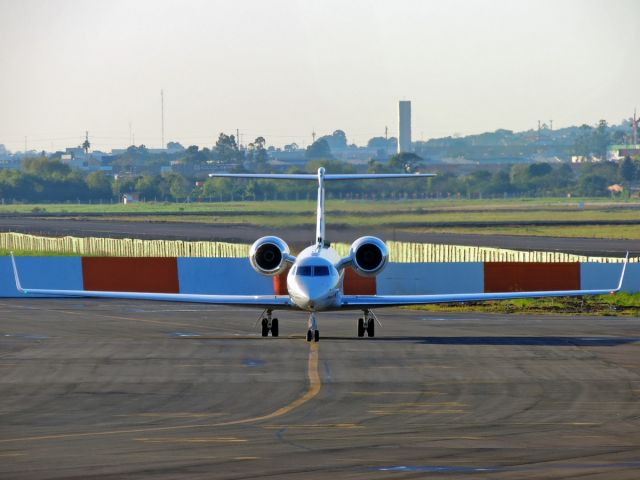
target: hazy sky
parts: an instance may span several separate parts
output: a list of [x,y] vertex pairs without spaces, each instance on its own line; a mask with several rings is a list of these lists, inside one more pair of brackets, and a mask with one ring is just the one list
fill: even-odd
[[640,107],[640,0],[504,0],[433,1],[423,0],[356,1],[264,0],[187,1],[147,0],[0,0],[0,142],[13,150],[23,150],[26,135],[29,148],[50,150],[80,144],[87,129],[95,149],[128,146],[131,122],[136,144],[160,147],[160,89],[165,92],[165,139],[211,147],[219,132],[241,131],[243,144],[262,134],[269,144],[310,143],[312,129],[321,135],[343,128],[350,142],[363,144],[372,136],[397,133],[397,100],[412,100],[414,140],[507,128],[517,130],[535,128],[537,121],[553,119],[554,127],[596,122],[602,117],[615,124],[632,114],[634,106]]

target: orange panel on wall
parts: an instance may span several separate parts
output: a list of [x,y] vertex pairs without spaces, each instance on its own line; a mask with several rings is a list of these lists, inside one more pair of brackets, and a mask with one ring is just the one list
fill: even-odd
[[280,274],[273,277],[274,289],[274,295],[288,295],[287,282],[287,276],[289,272],[290,268],[287,268],[284,272]]
[[82,266],[85,290],[110,291],[154,292],[161,293],[179,293],[177,258],[140,258],[106,257],[82,257]]
[[570,263],[501,262],[484,262],[484,292],[536,291],[565,290],[580,289],[580,263]]
[[377,291],[376,277],[363,277],[358,274],[351,268],[349,267],[345,269],[344,286],[344,294],[349,295],[375,295]]

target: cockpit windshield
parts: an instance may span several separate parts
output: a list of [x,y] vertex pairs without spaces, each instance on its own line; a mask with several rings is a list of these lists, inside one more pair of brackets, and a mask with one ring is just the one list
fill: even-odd
[[329,270],[328,266],[314,266],[313,269],[313,275],[316,276],[329,276]]
[[294,274],[298,276],[304,276],[308,277],[315,276],[329,276],[330,272],[329,267],[325,265],[320,266],[298,266],[295,271]]

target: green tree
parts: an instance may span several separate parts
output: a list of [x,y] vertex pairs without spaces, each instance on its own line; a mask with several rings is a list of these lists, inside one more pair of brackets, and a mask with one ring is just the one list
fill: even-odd
[[159,186],[163,179],[160,175],[145,175],[138,178],[135,183],[135,191],[139,193],[142,198],[147,200],[151,200],[155,199],[159,197],[163,197],[160,192]]
[[220,199],[221,200],[230,198],[233,191],[233,181],[229,178],[214,177],[206,180],[203,186],[203,195],[208,198]]
[[25,158],[22,162],[22,167],[25,172],[44,177],[66,177],[71,173],[71,169],[68,165],[56,160],[50,160],[45,157],[37,157],[35,158]]
[[332,135],[326,135],[319,138],[319,140],[325,140],[328,144],[331,151],[337,151],[345,149],[347,146],[347,138],[345,132],[341,130],[335,130]]
[[188,197],[191,193],[193,189],[192,185],[186,178],[181,175],[173,173],[163,175],[164,180],[169,186],[169,192],[175,200],[182,200]]
[[332,159],[333,157],[329,144],[323,137],[317,140],[306,149],[305,156],[308,160],[323,159]]
[[509,193],[514,190],[511,184],[509,172],[504,170],[501,170],[496,172],[492,175],[491,180],[487,188],[487,193],[494,194],[500,194]]
[[578,184],[578,194],[584,196],[592,197],[597,196],[605,196],[608,192],[607,188],[608,184],[607,180],[604,176],[590,174],[580,177]]
[[414,153],[408,152],[403,152],[391,156],[388,163],[389,169],[391,172],[395,172],[414,173],[417,169],[419,163],[424,160],[419,156]]
[[113,193],[112,192],[111,180],[104,172],[93,172],[88,174],[85,181],[91,195],[95,198],[102,199],[106,199],[111,197]]
[[627,182],[631,182],[635,179],[637,175],[636,170],[636,166],[629,156],[625,156],[623,160],[619,162],[618,166],[619,176],[622,181]]
[[307,172],[312,173],[316,173],[319,168],[324,167],[327,173],[340,174],[346,174],[355,173],[355,167],[351,164],[347,162],[342,161],[333,159],[324,159],[322,160],[315,160],[311,161],[306,164],[306,168]]
[[126,177],[122,176],[118,176],[116,180],[113,185],[113,190],[114,194],[119,196],[125,193],[132,193],[136,191],[135,186],[136,188],[136,178],[128,176]]
[[213,150],[217,158],[220,162],[228,164],[240,162],[242,155],[236,142],[236,139],[234,135],[227,135],[223,133],[220,133],[215,146]]
[[267,173],[269,170],[267,149],[265,148],[266,142],[263,136],[259,136],[253,142],[248,145],[247,159],[251,162],[254,171],[258,173]]
[[606,159],[607,149],[611,141],[606,120],[600,120],[597,127],[593,133],[593,151],[602,159]]
[[492,176],[490,172],[486,170],[476,170],[464,178],[463,182],[466,188],[467,195],[474,195],[487,193],[489,191],[490,183]]

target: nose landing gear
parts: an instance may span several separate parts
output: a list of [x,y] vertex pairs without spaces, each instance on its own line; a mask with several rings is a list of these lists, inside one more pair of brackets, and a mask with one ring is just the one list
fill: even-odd
[[320,338],[318,329],[317,320],[315,313],[311,313],[309,317],[308,323],[307,340],[309,342],[313,341],[318,342]]

